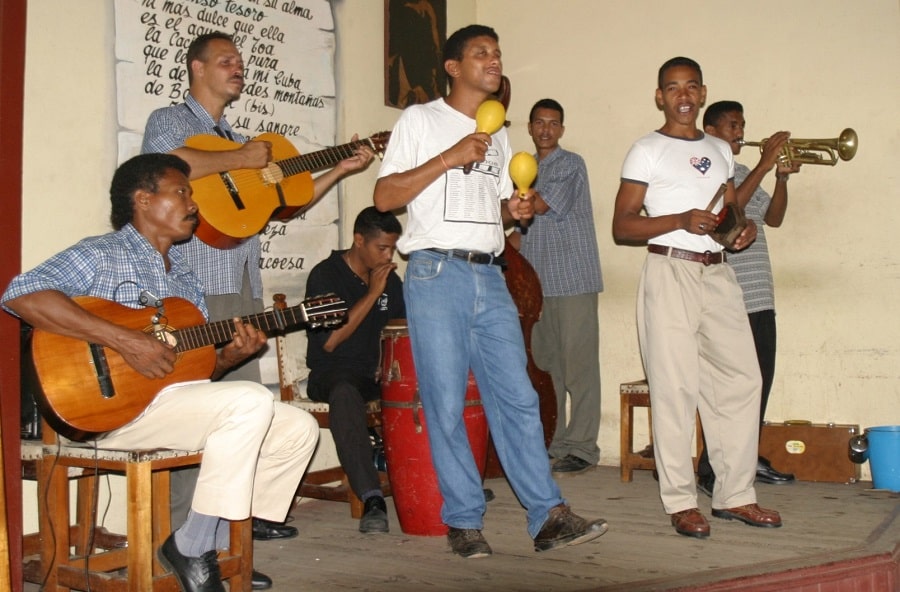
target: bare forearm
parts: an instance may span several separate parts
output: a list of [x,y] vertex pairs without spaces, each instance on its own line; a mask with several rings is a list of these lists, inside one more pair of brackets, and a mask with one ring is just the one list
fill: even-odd
[[120,327],[101,318],[85,310],[62,292],[48,290],[25,295],[7,302],[6,306],[12,310],[31,326],[45,331],[115,348],[121,336],[122,331]]
[[643,216],[637,213],[629,213],[613,217],[613,235],[616,242],[633,243],[640,243],[675,230],[681,229],[681,214],[676,214],[653,217]]
[[447,169],[438,155],[423,164],[408,171],[392,174],[378,179],[374,191],[374,203],[377,209],[383,212],[402,208],[412,201],[429,185],[441,176]]
[[771,167],[766,168],[761,161],[748,175],[742,183],[736,187],[736,196],[738,204],[741,208],[745,208],[749,202],[753,194],[760,185],[762,181],[771,169]]
[[783,222],[786,213],[788,198],[787,181],[789,176],[785,175],[778,175],[776,178],[776,183],[771,202],[765,216],[765,222],[768,226],[775,227],[779,227]]
[[344,342],[352,336],[369,313],[377,300],[379,294],[374,294],[370,291],[349,309],[345,323],[338,328],[332,331],[323,347],[326,352],[333,352],[340,344]]
[[116,325],[84,309],[61,292],[49,290],[34,293],[11,300],[5,304],[32,326],[45,331],[108,347],[119,352],[130,366],[148,378],[162,378],[174,369],[175,354],[171,347],[140,331]]
[[345,174],[343,171],[337,168],[333,168],[316,177],[314,183],[313,202],[317,201],[335,185]]
[[174,149],[171,153],[185,160],[191,167],[190,180],[197,179],[213,174],[226,171],[248,168],[256,168],[248,163],[244,154],[238,150],[208,151],[185,147]]

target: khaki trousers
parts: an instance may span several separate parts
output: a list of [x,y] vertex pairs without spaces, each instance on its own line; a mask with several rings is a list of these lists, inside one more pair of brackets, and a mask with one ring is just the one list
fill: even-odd
[[696,485],[692,462],[692,442],[696,413],[699,409],[712,467],[717,477],[711,506],[719,510],[757,502],[754,484],[757,459],[761,378],[741,290],[729,264],[706,265],[649,253],[645,262],[638,290],[637,317],[641,353],[650,390],[655,460],[659,475],[660,495],[667,514],[697,507]]
[[[532,352],[536,365],[550,374],[557,399],[557,421],[553,439],[548,449],[549,455],[559,459],[571,454],[594,465],[599,461],[600,450],[597,443],[600,425],[601,407],[601,393],[599,347],[598,293],[544,298],[541,317],[532,330]],[[567,418],[567,401],[571,401],[570,412]]]
[[251,516],[278,522],[285,519],[297,488],[316,446],[319,430],[316,420],[307,412],[273,400],[273,395],[266,387],[248,381],[209,382],[205,381],[174,385],[162,390],[141,416],[125,426],[108,434],[98,442],[101,447],[115,449],[164,448],[204,451],[192,506],[196,513],[239,521]]

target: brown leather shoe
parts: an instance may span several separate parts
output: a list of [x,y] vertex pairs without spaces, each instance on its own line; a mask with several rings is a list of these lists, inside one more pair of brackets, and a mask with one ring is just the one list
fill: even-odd
[[686,536],[698,538],[707,538],[710,534],[710,526],[706,519],[697,508],[692,508],[671,515],[671,521],[677,533]]
[[776,528],[782,526],[781,516],[777,511],[763,508],[755,503],[734,508],[724,509],[712,509],[712,516],[730,520],[735,519],[752,526],[761,527]]

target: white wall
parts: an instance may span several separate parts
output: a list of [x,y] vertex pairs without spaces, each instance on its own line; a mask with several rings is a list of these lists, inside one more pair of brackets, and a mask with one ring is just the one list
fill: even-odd
[[[845,127],[855,127],[861,139],[857,157],[834,168],[808,166],[790,182],[791,202],[784,226],[768,233],[775,268],[779,330],[778,366],[768,414],[772,420],[799,419],[875,425],[900,423],[897,334],[900,317],[897,301],[900,256],[892,243],[900,196],[896,165],[890,164],[900,150],[896,108],[900,92],[900,7],[895,0],[870,0],[864,4],[833,0],[800,0],[787,4],[770,0],[739,4],[699,0],[687,6],[659,0],[569,0],[563,3],[534,0],[455,0],[449,2],[448,33],[475,21],[495,27],[501,38],[506,74],[512,79],[511,136],[516,149],[531,149],[524,124],[533,101],[551,95],[565,105],[567,130],[563,145],[584,155],[589,167],[606,288],[601,300],[603,419],[600,440],[604,465],[618,462],[618,384],[642,376],[635,334],[634,299],[643,250],[613,245],[610,231],[612,207],[623,156],[634,139],[662,123],[652,101],[657,68],[667,58],[685,54],[702,64],[710,101],[733,98],[745,103],[749,138],[759,139],[785,128],[802,138],[833,138]],[[112,1],[79,2],[77,11],[69,0],[28,1],[22,266],[28,268],[84,236],[108,231],[108,185],[115,163]],[[383,3],[370,0],[336,0],[339,139],[391,128],[400,111],[383,106]],[[378,165],[342,183],[342,245],[347,245],[354,215],[370,202]],[[752,166],[756,157],[749,148],[738,160]]]
[[[565,106],[567,130],[562,145],[583,154],[589,168],[606,290],[600,298],[603,384],[602,463],[618,462],[618,384],[642,377],[633,315],[637,282],[645,251],[613,244],[610,227],[622,159],[635,138],[661,125],[663,119],[652,101],[658,67],[676,54],[695,58],[703,67],[709,102],[733,98],[745,104],[748,139],[760,139],[785,128],[799,138],[832,138],[847,126],[855,128],[861,140],[857,158],[833,167],[807,166],[790,181],[790,204],[784,226],[767,232],[774,265],[779,332],[777,370],[767,415],[769,420],[806,419],[816,422],[857,423],[866,426],[900,423],[900,386],[898,366],[898,255],[892,247],[900,188],[894,163],[900,144],[896,111],[900,88],[900,6],[892,0],[856,4],[835,0],[802,0],[787,4],[770,0],[740,3],[700,0],[687,5],[656,0],[571,0],[560,4],[533,0],[488,0],[478,3],[478,20],[496,27],[504,54],[504,71],[512,80],[511,122],[513,147],[530,148],[525,125],[533,101],[551,95]],[[738,160],[753,167],[758,159],[756,149],[746,148]],[[763,184],[772,191],[772,175]]]

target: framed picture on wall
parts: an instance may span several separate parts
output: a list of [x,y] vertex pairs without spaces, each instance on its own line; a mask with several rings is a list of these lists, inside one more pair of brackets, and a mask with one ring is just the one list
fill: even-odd
[[444,95],[446,87],[446,75],[443,68],[442,55],[443,46],[446,40],[446,0],[385,0],[385,105],[403,109],[408,105],[424,103]]

